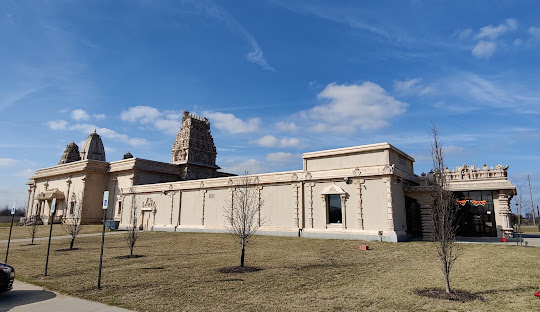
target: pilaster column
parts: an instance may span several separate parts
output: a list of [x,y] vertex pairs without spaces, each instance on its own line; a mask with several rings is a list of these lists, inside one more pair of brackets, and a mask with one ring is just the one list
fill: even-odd
[[388,229],[390,231],[394,231],[393,211],[393,207],[392,190],[391,191],[392,185],[391,178],[389,177],[385,177],[384,180],[386,188],[386,193],[387,209]]
[[313,188],[315,185],[315,183],[311,182],[310,184],[309,182],[305,184],[307,186],[308,208],[308,227],[312,228],[314,227],[313,212],[313,203],[314,205],[313,196]]
[[293,186],[292,184],[294,195],[294,215],[295,225],[298,229],[299,225],[299,203],[300,205],[299,196],[299,192],[300,184],[294,184]]
[[365,180],[363,179],[358,179],[360,180],[356,180],[357,187],[357,191],[358,211],[358,222],[359,228],[360,230],[364,230],[364,220],[363,215],[362,196],[362,187],[364,186]]
[[341,204],[342,210],[343,228],[345,229],[347,228],[346,213],[346,198],[347,194],[340,194]]
[[201,221],[201,225],[203,225],[204,227],[205,215],[205,201],[207,190],[202,190],[202,210]]

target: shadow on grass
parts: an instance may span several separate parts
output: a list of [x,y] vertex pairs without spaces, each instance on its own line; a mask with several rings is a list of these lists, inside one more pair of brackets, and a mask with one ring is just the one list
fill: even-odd
[[535,286],[521,286],[523,287],[518,287],[510,289],[496,289],[477,292],[477,294],[493,294],[505,292],[524,292],[531,291],[533,294],[537,289],[537,287]]
[[141,258],[146,256],[143,255],[125,255],[121,256],[113,257],[116,259],[126,259]]
[[62,249],[57,249],[56,252],[66,252],[79,250],[79,248],[74,248],[72,249],[66,248]]
[[486,299],[480,295],[464,291],[456,290],[450,293],[446,293],[445,289],[437,288],[428,289],[414,290],[417,295],[434,299],[440,299],[452,301],[458,301],[463,303],[465,302],[469,302],[478,300],[485,303]]
[[147,270],[164,270],[164,267],[144,267],[146,268],[142,268],[140,269]]
[[243,267],[236,266],[232,267],[226,267],[218,269],[218,272],[223,273],[231,273],[233,274],[255,272],[263,270],[262,268],[245,266]]
[[35,244],[30,243],[28,244],[19,245],[22,247],[25,246],[36,246],[40,244],[33,243]]

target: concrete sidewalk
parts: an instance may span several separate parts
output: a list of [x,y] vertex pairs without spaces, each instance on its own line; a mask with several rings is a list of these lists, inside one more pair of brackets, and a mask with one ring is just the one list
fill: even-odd
[[[100,236],[103,234],[101,233],[90,233],[88,234],[81,234],[77,235],[77,238],[83,237],[96,236]],[[11,243],[18,242],[31,242],[31,238],[26,238],[22,239],[11,239]],[[71,235],[63,235],[61,236],[52,236],[51,239],[67,239],[65,238],[71,239]],[[105,232],[105,235],[115,235],[125,233],[125,231],[114,231],[110,232]],[[42,241],[47,240],[49,239],[48,235],[47,237],[37,237],[33,240],[36,241]],[[0,244],[7,244],[8,240],[0,240]]]
[[[460,243],[484,243],[489,244],[512,245],[517,245],[517,237],[507,238],[507,242],[501,242],[502,238],[492,237],[456,237],[456,241]],[[522,246],[540,247],[540,235],[534,234],[523,234],[522,239]]]
[[24,312],[56,312],[61,311],[98,312],[130,312],[131,310],[110,306],[103,304],[63,295],[55,292],[44,290],[40,287],[15,280],[13,290],[0,294],[0,311]]

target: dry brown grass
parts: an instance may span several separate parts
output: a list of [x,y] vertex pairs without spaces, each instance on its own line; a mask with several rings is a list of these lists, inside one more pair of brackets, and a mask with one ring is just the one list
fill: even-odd
[[261,271],[242,273],[220,273],[221,268],[239,265],[240,248],[227,234],[170,233],[142,233],[134,252],[144,257],[124,259],[117,258],[129,254],[123,235],[107,236],[103,266],[102,290],[96,289],[100,242],[100,236],[78,238],[78,250],[67,252],[55,251],[69,244],[69,239],[53,240],[48,275],[43,278],[46,244],[30,247],[15,242],[10,250],[10,263],[16,267],[16,278],[75,296],[140,311],[345,311],[355,310],[376,311],[539,311],[540,301],[532,295],[540,289],[540,248],[502,245],[462,244],[463,253],[451,275],[451,282],[454,289],[473,293],[483,297],[486,301],[458,302],[417,296],[415,290],[445,287],[432,244],[427,242],[395,243],[367,242],[372,250],[366,251],[359,250],[360,241],[331,240],[258,236],[246,249],[246,265],[261,268]]
[[[24,238],[32,239],[28,227],[24,226],[16,226],[14,225],[12,230],[11,239],[26,239]],[[102,225],[85,225],[79,234],[98,233],[102,233]],[[38,225],[38,231],[35,237],[49,237],[50,225]],[[54,224],[52,236],[62,236],[69,235],[63,229],[61,224]],[[9,224],[5,227],[0,227],[0,240],[7,240],[9,236]]]
[[528,226],[521,226],[521,229],[523,233],[538,233],[540,232],[538,226],[530,225],[526,225]]

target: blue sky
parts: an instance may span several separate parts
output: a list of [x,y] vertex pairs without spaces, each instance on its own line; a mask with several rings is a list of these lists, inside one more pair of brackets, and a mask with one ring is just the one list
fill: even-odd
[[540,106],[539,74],[540,22],[538,15],[540,5],[535,1],[264,1],[5,1],[0,5],[0,206],[16,201],[23,206],[27,196],[25,181],[35,170],[57,164],[67,144],[73,141],[80,145],[95,128],[102,137],[108,161],[119,160],[128,150],[136,157],[168,162],[183,109],[209,118],[218,152],[218,164],[226,171],[237,172],[249,167],[254,173],[302,169],[301,154],[305,152],[388,141],[414,157],[416,174],[430,170],[429,148],[431,123],[437,124],[446,148],[446,162],[451,169],[463,164],[482,166],[508,165],[511,178],[522,181],[530,173],[533,186],[533,199],[540,202],[539,136]]

